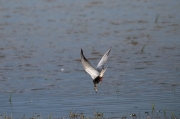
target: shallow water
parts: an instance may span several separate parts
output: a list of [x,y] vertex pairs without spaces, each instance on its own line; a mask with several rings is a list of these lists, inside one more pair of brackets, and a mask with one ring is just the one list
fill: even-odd
[[[0,114],[8,114],[15,118],[21,118],[25,114],[27,118],[33,115],[42,115],[42,117],[47,117],[52,114],[55,117],[69,117],[69,111],[73,111],[77,113],[83,113],[89,117],[93,117],[93,111],[103,112],[105,117],[119,117],[126,116],[131,119],[130,114],[135,113],[141,117],[146,117],[148,111],[150,116],[152,115],[152,105],[155,105],[155,116],[164,118],[163,110],[167,110],[167,116],[170,117],[172,112],[178,117],[180,117],[180,51],[180,13],[180,1],[176,0],[169,1],[167,0],[150,1],[140,0],[133,1],[129,0],[124,1],[120,0],[107,1],[109,0],[97,1],[90,0],[84,1],[76,1],[68,0],[64,1],[52,0],[32,0],[30,1],[18,0],[0,1],[0,94]],[[80,62],[80,50],[82,47],[86,56],[95,67],[102,55],[112,46],[112,50],[106,67],[108,68],[102,82],[98,87],[98,93],[96,94],[93,88],[93,84],[90,76],[84,72],[83,68]]]

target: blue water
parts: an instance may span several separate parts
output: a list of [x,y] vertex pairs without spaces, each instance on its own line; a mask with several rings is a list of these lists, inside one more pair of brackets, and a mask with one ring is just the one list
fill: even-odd
[[[180,26],[180,18],[179,9],[180,1],[176,0],[168,1],[169,0],[148,1],[144,0],[130,1],[132,0],[94,1],[90,0],[84,1],[76,1],[68,0],[64,1],[52,0],[36,0],[26,1],[22,0],[16,1],[0,1],[0,99],[0,114],[12,115],[13,118],[22,118],[24,115],[29,118],[33,116],[41,115],[44,119],[52,114],[54,118],[69,117],[69,111],[79,113],[83,113],[88,117],[93,117],[95,112],[103,113],[105,118],[122,117],[133,118],[130,116],[133,112],[140,118],[146,118],[148,115],[153,118],[158,118],[159,115],[162,118],[171,118],[173,112],[178,119],[180,116],[180,53]],[[80,59],[80,49],[84,49],[84,54],[95,67],[102,56],[112,45],[112,49],[106,66],[107,70],[102,83],[98,85],[98,94],[95,93],[91,77],[84,71]],[[155,106],[154,110],[151,109]]]

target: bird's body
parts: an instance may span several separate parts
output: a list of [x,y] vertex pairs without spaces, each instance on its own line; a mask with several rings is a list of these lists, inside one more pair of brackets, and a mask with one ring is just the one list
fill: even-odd
[[110,52],[111,48],[104,54],[104,55],[101,59],[96,68],[96,70],[85,57],[83,54],[83,50],[81,48],[81,62],[86,72],[90,75],[93,80],[94,86],[94,88],[97,94],[97,87],[98,83],[102,81],[103,76],[106,70],[106,68],[104,68],[105,63],[107,62],[108,56]]

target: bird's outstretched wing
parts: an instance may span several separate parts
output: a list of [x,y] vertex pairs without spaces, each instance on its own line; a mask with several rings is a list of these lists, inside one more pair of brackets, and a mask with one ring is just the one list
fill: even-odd
[[101,72],[101,71],[104,67],[105,63],[107,62],[108,56],[110,52],[111,48],[104,54],[104,55],[99,62],[96,69],[100,72]]
[[83,54],[83,50],[81,48],[81,62],[86,72],[91,76],[93,80],[99,75],[99,73],[90,63],[84,56]]

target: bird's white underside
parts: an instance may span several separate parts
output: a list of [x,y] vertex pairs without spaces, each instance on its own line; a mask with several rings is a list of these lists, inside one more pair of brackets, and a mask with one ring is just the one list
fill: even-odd
[[92,66],[88,60],[84,57],[82,49],[81,52],[81,61],[84,68],[86,72],[90,75],[93,80],[98,76],[103,77],[104,72],[105,74],[106,68],[105,70],[104,66],[107,61],[109,53],[111,49],[111,47],[103,56],[99,62],[96,69]]

